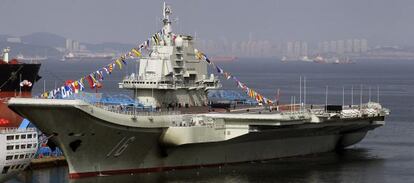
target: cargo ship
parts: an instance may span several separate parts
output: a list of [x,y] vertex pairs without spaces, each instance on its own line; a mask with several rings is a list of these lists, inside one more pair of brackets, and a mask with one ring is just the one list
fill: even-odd
[[81,52],[68,52],[62,57],[61,61],[75,61],[94,60],[109,60],[113,58],[114,58],[114,54],[103,53],[99,53]]
[[37,55],[33,57],[24,56],[23,54],[18,54],[16,57],[17,60],[22,61],[44,61],[48,59],[48,57],[46,56],[39,56]]
[[70,179],[91,176],[101,176],[128,173],[142,173],[227,165],[246,162],[305,155],[331,151],[348,147],[361,141],[368,132],[385,124],[385,118],[390,112],[378,103],[371,102],[358,105],[310,105],[305,102],[299,105],[278,106],[276,101],[270,104],[233,105],[229,103],[212,104],[206,94],[221,87],[221,83],[218,77],[208,72],[209,61],[195,57],[199,52],[193,46],[193,36],[172,33],[170,14],[172,10],[164,2],[161,38],[151,42],[152,53],[139,59],[139,71],[126,76],[119,84],[119,88],[131,91],[136,102],[130,104],[76,99],[38,98],[11,98],[8,103],[11,109],[27,118],[46,134],[51,136],[50,140],[59,146],[64,153],[68,163]]
[[12,97],[31,97],[31,92],[34,85],[41,77],[38,74],[41,64],[33,62],[28,63],[22,62],[16,59],[10,59],[9,56],[10,48],[4,48],[0,60],[0,127],[18,127],[23,119],[20,116],[12,111],[7,107],[6,102]]
[[353,64],[356,63],[347,57],[338,58],[338,57],[325,58],[319,55],[317,56],[313,59],[314,64],[315,63],[322,64]]

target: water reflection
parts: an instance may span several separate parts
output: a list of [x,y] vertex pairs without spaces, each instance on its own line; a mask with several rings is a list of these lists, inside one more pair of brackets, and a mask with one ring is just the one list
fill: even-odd
[[339,182],[381,182],[385,179],[382,174],[383,168],[384,160],[371,154],[368,149],[349,149],[342,152],[333,152],[293,158],[288,158],[270,161],[256,162],[220,167],[173,171],[157,173],[134,174],[111,176],[106,176],[68,180],[67,167],[30,171],[26,172],[13,181],[16,182],[29,182],[54,183],[59,182],[82,183],[102,183],[125,182],[227,182],[276,182]]

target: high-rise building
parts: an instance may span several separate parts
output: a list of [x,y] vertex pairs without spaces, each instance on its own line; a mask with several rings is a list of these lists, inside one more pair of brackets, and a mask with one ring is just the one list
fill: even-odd
[[79,43],[78,41],[73,41],[72,50],[75,51],[79,51],[80,50]]
[[72,51],[73,49],[73,41],[70,39],[66,39],[66,50],[68,51]]
[[364,53],[368,51],[368,41],[366,39],[362,39],[361,42],[361,52]]
[[345,44],[344,40],[338,40],[337,42],[337,46],[336,53],[342,55],[340,54],[344,54],[345,50]]
[[240,52],[237,50],[241,49],[238,47],[238,43],[236,42],[232,42],[231,47],[231,54],[236,55]]
[[352,53],[353,51],[353,40],[349,39],[347,41],[346,39],[345,52],[348,53]]
[[294,55],[294,50],[293,52],[294,48],[293,43],[291,42],[287,42],[286,53],[287,57],[293,57]]
[[322,53],[323,51],[323,43],[322,42],[318,42],[318,46],[317,51],[318,53]]
[[294,46],[294,57],[299,57],[301,52],[301,42],[299,41],[295,41]]
[[358,39],[354,39],[353,42],[353,52],[356,53],[360,53],[361,51],[361,41]]
[[308,46],[307,42],[302,42],[301,44],[301,48],[300,52],[301,50],[301,55],[299,56],[308,56]]
[[247,42],[246,41],[242,41],[241,44],[240,48],[241,52],[242,57],[243,56],[246,56],[247,54],[246,55],[247,51]]
[[335,41],[330,41],[330,45],[329,48],[330,46],[329,52],[336,53],[337,49],[337,42]]
[[328,53],[330,50],[330,46],[328,41],[324,41],[323,44],[323,53]]

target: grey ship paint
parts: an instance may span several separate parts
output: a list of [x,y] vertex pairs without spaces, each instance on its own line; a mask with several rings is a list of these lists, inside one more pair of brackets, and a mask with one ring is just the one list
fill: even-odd
[[[172,33],[169,7],[164,4],[163,32],[165,32],[162,44],[153,46],[153,53],[148,57],[141,59],[139,73],[128,76],[118,85],[122,88],[132,90],[136,99],[145,104],[162,109],[155,112],[131,111],[121,111],[113,106],[105,106],[92,104],[79,100],[43,99],[28,99],[14,98],[9,101],[9,107],[34,123],[46,134],[55,134],[50,140],[61,147],[67,159],[71,178],[128,173],[149,172],[222,165],[245,162],[303,155],[331,151],[337,148],[345,148],[362,140],[368,131],[384,125],[384,118],[390,112],[377,103],[369,103],[356,106],[341,106],[339,110],[328,110],[324,107],[312,106],[301,106],[299,110],[284,112],[274,111],[262,106],[252,106],[224,112],[209,112],[206,106],[208,102],[206,91],[220,87],[220,81],[213,75],[208,75],[207,65],[204,61],[196,59],[192,36],[176,35]],[[166,110],[171,106],[183,106],[178,110]]]

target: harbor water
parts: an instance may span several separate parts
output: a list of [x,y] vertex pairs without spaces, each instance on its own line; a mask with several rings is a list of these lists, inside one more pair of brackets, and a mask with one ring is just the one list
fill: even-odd
[[[68,179],[68,168],[64,166],[45,169],[27,170],[11,180],[7,183],[28,182],[54,183],[59,182],[226,182],[393,182],[411,182],[414,178],[414,61],[387,60],[381,61],[359,61],[355,64],[321,64],[301,62],[284,63],[277,60],[263,59],[241,59],[234,62],[222,62],[215,63],[250,87],[269,98],[275,98],[277,89],[280,89],[280,99],[282,104],[289,104],[293,95],[298,104],[300,100],[300,77],[306,77],[306,102],[310,104],[325,104],[326,100],[330,104],[359,104],[362,98],[363,102],[378,101],[385,107],[391,109],[391,114],[386,120],[386,125],[369,132],[366,138],[361,142],[341,152],[333,152],[290,158],[277,159],[268,161],[261,161],[225,166],[142,174],[110,176],[102,176],[93,178],[75,179]],[[53,89],[57,86],[61,86],[67,80],[74,80],[86,75],[109,63],[111,61],[67,61],[49,60],[43,62],[40,73],[42,80],[37,83],[33,91],[34,95]],[[131,92],[118,89],[118,82],[128,73],[136,72],[137,66],[133,61],[129,61],[128,65],[121,70],[116,70],[109,76],[105,76],[103,86],[98,92],[114,95],[121,93],[131,95]],[[240,91],[234,81],[221,78],[224,89]]]

